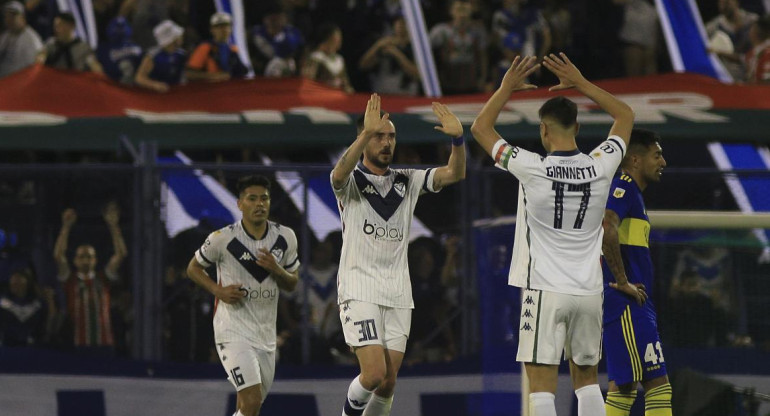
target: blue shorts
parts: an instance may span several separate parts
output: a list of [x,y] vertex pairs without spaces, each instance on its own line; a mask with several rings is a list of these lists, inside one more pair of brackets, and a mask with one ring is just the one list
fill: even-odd
[[655,319],[640,309],[627,306],[620,318],[604,324],[603,341],[604,354],[607,358],[607,364],[608,378],[619,386],[634,382],[646,381],[667,375],[666,368]]

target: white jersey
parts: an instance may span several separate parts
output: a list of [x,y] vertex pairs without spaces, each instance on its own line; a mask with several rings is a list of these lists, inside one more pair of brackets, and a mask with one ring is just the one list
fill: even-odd
[[342,222],[343,240],[338,273],[338,304],[350,300],[356,300],[394,308],[414,308],[407,258],[410,228],[414,211],[419,195],[424,192],[436,192],[433,187],[434,169],[421,170],[411,169],[390,169],[382,176],[374,174],[359,162],[341,189],[334,189]]
[[611,136],[587,155],[576,150],[571,152],[554,152],[545,157],[509,144],[502,140],[496,143],[493,150],[497,164],[512,173],[519,181],[519,200],[512,262],[509,277],[509,284],[518,287],[578,295],[589,295],[601,293],[603,289],[600,260],[603,232],[602,223],[611,181],[625,153],[625,143],[618,136]]
[[248,295],[236,304],[227,304],[216,299],[213,323],[216,343],[237,341],[244,342],[264,351],[274,351],[276,343],[276,324],[279,290],[276,282],[267,271],[256,263],[256,256],[260,248],[266,248],[272,253],[278,263],[288,272],[296,271],[300,264],[297,253],[297,239],[292,229],[268,220],[266,235],[260,239],[250,235],[239,221],[210,234],[202,246],[195,254],[196,259],[204,268],[216,264],[218,285],[223,286],[238,284]]

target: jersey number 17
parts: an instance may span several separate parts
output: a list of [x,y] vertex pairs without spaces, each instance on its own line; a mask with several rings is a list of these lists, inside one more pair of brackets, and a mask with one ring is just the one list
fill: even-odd
[[551,189],[555,191],[554,202],[554,229],[563,229],[562,225],[564,214],[564,200],[565,192],[577,192],[582,193],[582,196],[576,217],[573,225],[573,229],[581,229],[588,206],[591,194],[591,190],[590,183],[578,184],[570,184],[554,181]]

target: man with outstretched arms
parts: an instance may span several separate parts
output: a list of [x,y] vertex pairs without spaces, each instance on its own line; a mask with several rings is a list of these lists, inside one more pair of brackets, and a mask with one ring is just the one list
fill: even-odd
[[452,149],[447,166],[428,169],[390,169],[396,143],[394,124],[380,110],[380,97],[374,93],[368,101],[364,117],[358,121],[358,137],[338,161],[331,174],[331,181],[338,203],[343,229],[343,243],[338,274],[338,300],[344,336],[358,358],[361,374],[350,383],[342,415],[351,416],[382,416],[390,414],[396,377],[403,359],[410,328],[413,304],[407,260],[410,227],[418,197],[424,192],[437,192],[445,186],[459,181],[465,177],[465,153],[462,124],[444,104],[433,103],[433,111],[441,124],[436,129],[452,137]]
[[[229,379],[237,391],[237,410],[234,416],[257,416],[274,378],[275,362],[277,306],[279,289],[293,291],[297,284],[299,264],[296,234],[289,228],[268,220],[270,209],[270,181],[263,176],[252,175],[240,178],[237,185],[238,195],[238,208],[243,213],[240,221],[212,233],[190,261],[187,270],[189,277],[216,297],[213,322],[216,348]],[[210,278],[204,269],[216,265],[217,283]]]
[[649,130],[633,129],[626,156],[621,165],[622,170],[615,177],[612,183],[604,217],[603,255],[602,262],[604,277],[604,317],[603,350],[607,358],[607,370],[609,381],[606,410],[608,416],[628,416],[637,396],[637,384],[641,383],[645,393],[645,416],[672,416],[671,404],[672,388],[668,379],[665,361],[657,328],[655,308],[650,298],[640,304],[635,299],[616,289],[617,285],[631,284],[641,288],[653,286],[654,269],[649,247],[650,225],[642,194],[650,182],[659,182],[666,162],[663,156],[659,135]]
[[[500,87],[487,102],[472,126],[472,131],[479,144],[494,158],[497,165],[513,174],[519,180],[519,203],[509,284],[522,288],[522,305],[517,360],[524,363],[530,385],[529,406],[531,416],[556,416],[555,398],[561,354],[569,360],[573,384],[578,400],[578,415],[583,416],[605,415],[605,409],[597,377],[597,367],[601,354],[602,306],[602,273],[600,263],[603,214],[611,180],[625,152],[635,116],[629,106],[585,79],[565,54],[545,56],[543,65],[559,78],[560,83],[549,90],[554,91],[574,88],[592,100],[613,117],[614,121],[607,139],[588,154],[579,152],[575,139],[578,129],[576,104],[566,97],[558,96],[546,101],[540,109],[540,138],[547,155],[543,156],[508,144],[495,130],[494,123],[513,92],[537,88],[525,81],[539,66],[534,57],[516,58],[505,75]],[[625,288],[636,293],[636,286]]]

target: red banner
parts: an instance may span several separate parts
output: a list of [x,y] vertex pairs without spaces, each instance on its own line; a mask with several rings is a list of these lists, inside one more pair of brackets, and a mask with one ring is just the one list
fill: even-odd
[[[190,112],[229,113],[253,110],[270,110],[285,111],[302,107],[318,107],[350,113],[362,113],[369,94],[362,93],[349,95],[304,79],[268,79],[240,80],[221,83],[193,83],[172,88],[169,93],[160,94],[134,87],[124,87],[97,75],[61,71],[41,66],[35,66],[0,80],[0,112],[40,112],[73,118],[86,117],[125,117],[128,110],[155,112]],[[649,97],[645,102],[650,104],[689,105],[681,97],[682,93],[693,93],[710,98],[712,109],[770,109],[770,86],[750,86],[726,85],[705,76],[690,74],[665,74],[655,76],[601,81],[596,84],[615,94]],[[387,111],[396,113],[409,112],[408,108],[429,105],[431,98],[393,97],[384,98],[383,105]],[[479,104],[487,100],[488,94],[445,97],[440,100],[448,104]],[[542,86],[539,90],[514,94],[511,101],[545,99],[555,95]],[[580,95],[575,91],[570,91],[565,95]]]

